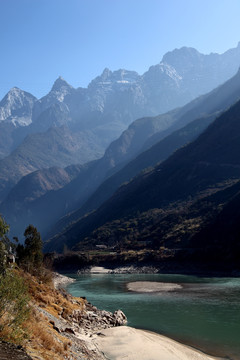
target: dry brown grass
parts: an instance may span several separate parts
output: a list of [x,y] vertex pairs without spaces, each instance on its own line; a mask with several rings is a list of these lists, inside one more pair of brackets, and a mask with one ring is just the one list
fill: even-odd
[[60,335],[54,330],[53,331],[53,326],[49,323],[48,319],[33,308],[30,319],[25,323],[25,327],[30,336],[30,339],[27,344],[26,349],[30,354],[35,353],[35,354],[39,353],[44,359],[48,360],[57,359],[62,360],[67,358],[69,348],[71,345],[71,341],[65,337]]
[[71,297],[70,295],[65,294],[65,295],[55,289],[51,281],[45,282],[20,270],[20,275],[25,279],[31,299],[31,305],[32,309],[30,314],[30,318],[24,323],[24,327],[25,331],[28,335],[28,340],[25,346],[27,351],[33,358],[38,356],[48,360],[60,360],[67,359],[69,355],[69,350],[71,346],[71,342],[68,338],[54,330],[53,325],[49,322],[48,318],[42,315],[35,306],[44,307],[45,310],[56,317],[60,318],[60,315],[65,318],[69,318],[72,314],[74,310],[83,311],[85,306],[85,299]]

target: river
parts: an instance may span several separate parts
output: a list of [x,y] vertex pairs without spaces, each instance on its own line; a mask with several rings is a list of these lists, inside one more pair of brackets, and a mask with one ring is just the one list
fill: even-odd
[[[68,286],[67,290],[74,296],[84,296],[92,303],[99,308],[111,311],[121,309],[127,316],[129,326],[153,331],[170,337],[181,342],[195,347],[209,354],[228,358],[236,360],[240,360],[240,278],[207,278],[183,275],[139,274],[116,275],[104,274],[89,274],[87,275],[70,275],[77,280]],[[131,292],[127,290],[127,283],[137,281],[153,281],[179,284],[183,287],[170,292],[140,293]]]

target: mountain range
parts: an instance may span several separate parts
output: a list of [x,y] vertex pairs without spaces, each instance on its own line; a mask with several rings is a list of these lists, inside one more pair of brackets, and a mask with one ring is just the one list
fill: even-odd
[[1,157],[9,155],[12,150],[16,148],[26,135],[46,131],[50,127],[66,125],[74,131],[90,131],[97,135],[96,139],[104,149],[125,130],[130,123],[140,117],[157,115],[183,105],[197,97],[211,90],[227,80],[237,72],[240,61],[240,43],[236,48],[228,50],[223,55],[215,54],[205,55],[192,48],[184,47],[165,54],[160,63],[151,67],[142,76],[135,72],[122,69],[113,72],[107,69],[90,83],[88,88],[74,88],[60,77],[56,80],[50,92],[39,100],[30,94],[17,88],[12,88],[0,103],[0,124],[3,131],[9,135],[1,143]]
[[[0,103],[1,127],[3,136],[0,165],[0,185],[1,211],[20,232],[19,222],[24,226],[27,221],[36,223],[45,232],[60,217],[71,211],[78,209],[69,220],[78,218],[87,211],[92,211],[110,196],[123,181],[128,181],[140,171],[165,159],[176,149],[197,137],[215,118],[223,110],[238,99],[238,79],[229,84],[229,93],[217,89],[209,98],[202,96],[181,108],[175,108],[183,105],[224,82],[237,71],[240,61],[240,43],[236,48],[221,54],[202,55],[195,49],[185,47],[166,54],[160,63],[152,67],[140,77],[136,72],[124,70],[112,71],[105,69],[102,74],[91,82],[87,89],[80,88],[75,89],[60,77],[56,80],[49,94],[38,100],[31,95],[15,88],[10,91]],[[71,164],[78,164],[73,176],[63,176],[63,180],[55,181],[60,168],[65,168]],[[110,182],[110,186],[102,184],[102,189],[112,189],[106,192],[97,189],[105,180]],[[40,189],[29,195],[29,190],[33,184]],[[132,171],[128,174],[125,166],[131,167]],[[50,168],[49,173],[40,169]],[[111,176],[118,180],[111,183]],[[120,137],[111,143],[110,142],[122,133]],[[154,150],[154,146],[159,146],[160,150]],[[136,162],[128,165],[136,157]],[[63,219],[64,226],[69,222]],[[95,190],[101,195],[94,194]]]

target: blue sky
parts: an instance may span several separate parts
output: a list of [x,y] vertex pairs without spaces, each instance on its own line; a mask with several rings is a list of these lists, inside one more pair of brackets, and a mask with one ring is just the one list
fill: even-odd
[[0,98],[2,98],[11,87],[17,86],[29,92],[38,97],[45,95],[51,88],[52,84],[59,75],[63,76],[70,84],[76,87],[86,87],[91,80],[102,72],[105,67],[115,70],[122,68],[138,71],[141,75],[151,66],[161,61],[163,55],[168,51],[184,46],[190,46],[205,54],[212,52],[222,53],[230,48],[236,47],[240,37],[240,0],[235,0],[0,0],[0,41],[1,45],[0,76]]

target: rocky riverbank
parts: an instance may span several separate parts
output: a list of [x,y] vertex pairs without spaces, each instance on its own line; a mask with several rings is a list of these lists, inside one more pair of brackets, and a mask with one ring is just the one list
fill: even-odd
[[[150,358],[154,360],[164,359],[169,360],[190,360],[194,359],[199,360],[217,360],[215,358],[163,336],[149,332],[132,328],[128,326],[115,327],[126,323],[126,317],[121,311],[117,311],[113,314],[103,310],[99,310],[90,303],[85,303],[85,313],[81,318],[78,324],[81,328],[82,334],[77,336],[80,337],[93,356],[99,356],[98,359],[112,359],[119,360],[123,359],[130,360],[147,360]],[[181,289],[181,285],[175,284],[140,282],[129,283],[130,291],[144,292],[171,291]],[[109,273],[109,269],[98,267],[93,267],[87,272],[104,274]],[[117,273],[127,273],[121,271],[131,271],[136,269],[123,267],[125,268],[119,269]]]
[[54,272],[53,275],[53,284],[56,290],[57,289],[64,288],[71,283],[72,283],[76,280],[71,278],[60,274],[56,272]]
[[67,300],[75,304],[81,304],[77,310],[77,308],[72,311],[63,308],[62,310],[58,312],[58,316],[54,316],[46,310],[38,307],[38,311],[42,313],[48,320],[54,331],[68,339],[71,343],[71,347],[70,351],[71,355],[71,359],[78,360],[82,359],[97,360],[106,359],[102,352],[99,349],[97,345],[97,338],[102,335],[102,331],[109,328],[124,325],[127,323],[127,319],[125,315],[121,310],[117,310],[113,313],[103,310],[98,309],[90,303],[84,298],[75,298],[64,291],[63,287],[75,280],[55,273],[54,280],[54,287],[63,294]]
[[108,268],[97,266],[86,267],[81,269],[77,271],[77,274],[128,274],[154,274],[159,272],[159,268],[152,266],[142,266],[130,265],[128,266],[124,266],[113,268]]

